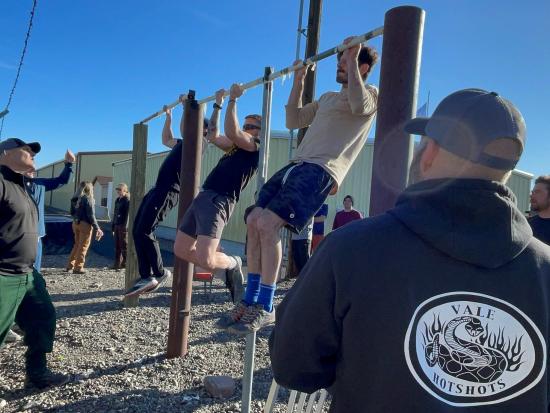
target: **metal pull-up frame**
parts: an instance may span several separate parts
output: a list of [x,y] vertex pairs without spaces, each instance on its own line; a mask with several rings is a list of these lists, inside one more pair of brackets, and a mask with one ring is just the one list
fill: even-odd
[[[264,183],[267,177],[267,160],[270,130],[271,101],[274,80],[286,76],[303,67],[310,65],[383,34],[384,38],[382,54],[376,133],[371,192],[371,215],[382,212],[393,206],[398,192],[405,187],[412,154],[412,139],[400,126],[415,115],[419,76],[424,19],[425,13],[422,9],[411,6],[402,6],[389,10],[385,16],[384,26],[355,37],[348,43],[343,43],[307,59],[303,63],[290,66],[275,72],[267,66],[263,76],[242,85],[245,90],[264,84],[262,119],[262,143],[258,173],[258,186]],[[205,103],[215,100],[214,95],[199,100],[195,99],[195,93],[190,90],[184,102],[184,136],[182,160],[180,203],[178,213],[178,223],[196,195],[199,186],[203,120]],[[176,258],[173,282],[167,357],[183,356],[187,354],[189,323],[190,319],[193,270],[192,264]],[[129,246],[125,281],[127,289],[132,285],[138,272],[132,233],[133,220],[144,193],[147,144],[147,123],[165,113],[161,109],[134,125],[131,185],[132,195],[130,209]],[[255,334],[250,334],[247,338],[243,384],[242,411],[249,412],[254,361]],[[125,306],[137,306],[137,298],[126,298]],[[165,106],[172,108],[181,103],[177,100]]]

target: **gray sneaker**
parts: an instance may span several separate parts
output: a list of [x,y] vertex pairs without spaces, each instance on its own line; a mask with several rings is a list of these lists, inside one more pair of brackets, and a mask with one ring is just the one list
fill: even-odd
[[226,270],[226,285],[230,292],[233,303],[237,304],[241,301],[244,295],[244,276],[242,272],[242,259],[238,256],[232,256],[237,262],[236,267],[230,270]]
[[230,326],[238,322],[245,313],[248,307],[243,301],[236,303],[230,312],[223,314],[220,318],[215,324],[217,328],[225,330]]
[[171,271],[164,269],[164,273],[163,276],[159,277],[153,277],[157,280],[158,284],[156,286],[149,290],[145,291],[147,293],[151,293],[157,290],[166,283],[168,277],[172,275]]
[[155,277],[149,277],[147,278],[141,278],[137,280],[133,287],[126,291],[124,295],[125,297],[129,297],[141,294],[150,290],[156,287],[159,283]]
[[240,335],[246,335],[255,332],[264,327],[275,323],[275,311],[274,309],[270,312],[265,311],[263,305],[259,304],[255,304],[246,308],[248,309],[238,322],[232,325],[228,329],[229,332]]
[[16,332],[11,329],[10,329],[7,334],[4,341],[6,343],[12,343],[19,342],[23,339],[21,335],[17,334]]

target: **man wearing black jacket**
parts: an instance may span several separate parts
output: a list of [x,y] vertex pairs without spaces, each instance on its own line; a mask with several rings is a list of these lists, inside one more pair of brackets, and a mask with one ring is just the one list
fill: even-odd
[[46,354],[52,351],[56,324],[56,315],[43,278],[33,267],[36,256],[38,235],[38,211],[37,206],[26,189],[27,182],[23,174],[34,167],[33,156],[40,151],[40,145],[36,142],[28,144],[19,139],[11,138],[0,143],[0,346],[4,340],[14,319],[25,333],[25,343],[28,347],[26,354],[26,384],[42,388],[66,383],[68,379],[66,375],[52,373],[47,367]]
[[453,93],[441,102],[431,118],[415,118],[405,125],[406,132],[423,136],[410,171],[411,185],[400,195],[394,208],[379,216],[354,222],[328,236],[307,264],[295,285],[277,309],[277,323],[270,340],[270,353],[275,380],[286,387],[308,392],[327,387],[333,396],[330,412],[409,413],[441,412],[512,413],[542,413],[547,411],[549,395],[547,364],[550,327],[550,248],[535,238],[512,193],[504,184],[521,155],[525,141],[525,122],[512,103],[495,93],[476,89],[468,89]]
[[119,270],[125,267],[127,250],[127,234],[129,210],[130,201],[129,199],[130,195],[128,191],[128,187],[126,183],[121,183],[117,185],[116,191],[118,196],[115,202],[112,224],[112,231],[115,242],[115,259],[112,269]]

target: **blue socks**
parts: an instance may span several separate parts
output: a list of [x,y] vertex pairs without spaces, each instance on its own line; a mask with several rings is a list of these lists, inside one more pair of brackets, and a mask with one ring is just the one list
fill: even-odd
[[257,303],[263,305],[265,311],[270,312],[273,310],[273,299],[275,292],[276,288],[276,284],[267,285],[260,283],[259,289],[259,293],[257,297]]
[[247,282],[245,294],[243,301],[248,305],[256,304],[260,292],[260,288],[261,274],[249,273],[247,277]]

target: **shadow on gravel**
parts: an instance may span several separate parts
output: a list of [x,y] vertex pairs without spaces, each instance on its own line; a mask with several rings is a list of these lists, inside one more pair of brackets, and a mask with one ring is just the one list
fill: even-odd
[[[173,393],[162,391],[156,389],[136,390],[127,390],[113,394],[83,399],[44,411],[49,412],[63,413],[70,412],[120,412],[118,411],[139,413],[150,412],[175,411],[184,412],[195,412],[201,403],[199,398],[200,388],[193,388],[181,393]],[[214,405],[219,403],[211,403]]]
[[86,292],[79,293],[63,294],[50,294],[50,296],[54,302],[67,301],[75,301],[92,299],[108,297],[115,296],[121,296],[122,292],[120,289],[114,289],[110,290],[98,290]]

